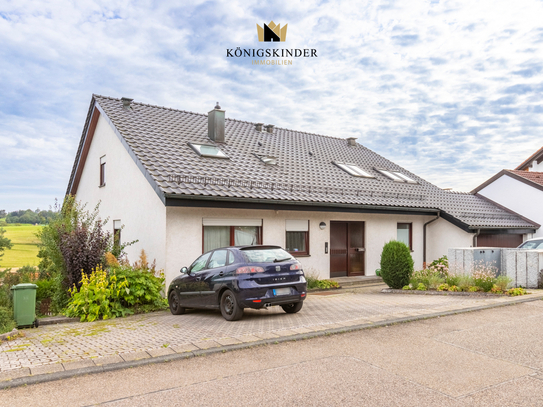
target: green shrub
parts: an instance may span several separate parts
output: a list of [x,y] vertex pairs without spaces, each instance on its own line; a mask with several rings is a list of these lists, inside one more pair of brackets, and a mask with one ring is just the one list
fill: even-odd
[[326,279],[322,280],[318,280],[317,284],[318,288],[324,289],[339,288],[340,286],[338,282],[332,280]]
[[457,275],[451,274],[450,274],[445,278],[445,282],[450,286],[458,286],[460,282],[461,277]]
[[399,289],[408,284],[413,272],[413,265],[414,263],[408,247],[404,243],[396,241],[391,241],[386,243],[382,250],[380,267],[383,280],[390,288]]
[[437,288],[437,291],[449,291],[449,285],[445,283],[442,283],[444,284],[440,284]]
[[525,289],[521,287],[517,287],[519,288],[511,288],[507,293],[511,296],[513,296],[526,295],[527,293]]
[[422,283],[420,283],[418,284],[416,289],[422,291],[426,291],[427,289],[427,287]]
[[433,290],[438,288],[438,286],[442,285],[445,283],[445,279],[438,274],[436,274],[431,276],[430,276],[428,280],[428,288]]
[[453,286],[449,286],[449,290],[448,291],[456,292],[460,292],[463,290],[455,285],[451,285]]
[[164,309],[167,305],[167,300],[162,295],[164,288],[164,283],[165,279],[163,276],[157,277],[151,271],[135,269],[129,266],[120,266],[112,269],[120,282],[124,279],[127,283],[126,289],[120,292],[120,299],[123,305],[127,307],[148,311],[155,309]]
[[468,275],[461,275],[458,277],[458,281],[456,285],[463,291],[469,291],[469,288],[474,285],[473,282],[472,278]]
[[502,292],[506,292],[507,291],[510,284],[511,284],[512,280],[510,277],[503,275],[502,276],[498,276],[496,279],[495,284]]
[[16,326],[15,322],[13,319],[13,312],[10,308],[6,307],[0,306],[0,334],[12,331]]
[[81,322],[88,321],[90,322],[101,318],[106,319],[115,318],[119,316],[124,316],[133,312],[122,305],[121,300],[121,292],[125,293],[128,289],[128,282],[124,279],[118,279],[113,271],[109,276],[100,265],[88,276],[83,273],[79,292],[75,286],[70,290],[71,296],[64,315],[71,317],[80,317]]

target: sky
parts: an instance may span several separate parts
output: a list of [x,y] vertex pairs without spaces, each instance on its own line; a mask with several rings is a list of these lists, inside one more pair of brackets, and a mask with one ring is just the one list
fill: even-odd
[[[468,192],[501,170],[515,168],[543,145],[543,1],[460,1],[232,1],[52,1],[0,0],[0,210],[47,209],[64,196],[92,94],[132,98],[138,102],[203,113],[210,111],[218,100],[227,117],[342,138],[356,137],[358,142],[440,187]],[[227,49],[269,48],[316,48],[317,58],[294,58],[291,66],[254,66],[251,58],[227,58]],[[273,22],[288,26],[285,43],[259,43],[256,26]]]

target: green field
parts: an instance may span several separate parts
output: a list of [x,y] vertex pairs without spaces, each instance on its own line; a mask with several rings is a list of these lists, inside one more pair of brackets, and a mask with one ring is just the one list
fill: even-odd
[[38,252],[38,248],[37,244],[39,241],[35,235],[36,233],[43,226],[27,225],[22,225],[20,226],[6,226],[2,227],[7,231],[4,236],[10,239],[13,245],[12,249],[4,250],[4,256],[0,258],[0,269],[7,268],[17,268],[26,265],[38,266],[39,260],[37,257]]

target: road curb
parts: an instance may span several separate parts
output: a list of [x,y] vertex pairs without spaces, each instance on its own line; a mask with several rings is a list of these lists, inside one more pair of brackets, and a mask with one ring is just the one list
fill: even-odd
[[126,361],[97,366],[93,366],[44,374],[26,376],[0,382],[0,390],[28,385],[48,382],[92,374],[109,372],[143,366],[160,363],[164,363],[179,360],[257,347],[321,337],[329,335],[345,333],[391,325],[435,318],[519,304],[543,299],[543,295],[539,294],[505,303],[490,304],[454,310],[438,312],[430,314],[395,318],[349,326],[338,327],[317,331],[256,341],[210,348],[146,358],[132,361]]

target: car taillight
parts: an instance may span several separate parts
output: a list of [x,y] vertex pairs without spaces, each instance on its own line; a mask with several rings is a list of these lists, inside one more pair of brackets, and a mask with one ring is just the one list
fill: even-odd
[[265,270],[261,267],[256,267],[244,266],[244,267],[237,268],[235,274],[257,273],[263,273],[264,271]]
[[301,263],[295,263],[290,266],[290,270],[301,270],[302,268],[302,267]]

